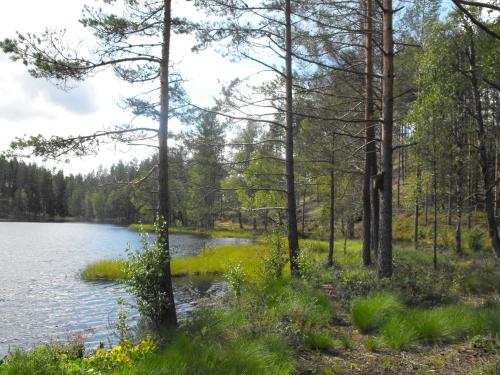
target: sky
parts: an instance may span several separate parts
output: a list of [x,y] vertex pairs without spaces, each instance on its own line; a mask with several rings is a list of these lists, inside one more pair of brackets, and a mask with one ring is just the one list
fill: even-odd
[[[61,136],[87,134],[100,130],[112,128],[114,125],[128,123],[132,118],[131,114],[121,109],[119,105],[122,99],[137,93],[137,89],[115,77],[111,71],[100,72],[84,82],[72,85],[72,89],[64,91],[44,79],[33,79],[22,64],[10,61],[6,55],[0,52],[0,152],[6,150],[13,139],[27,135]],[[171,56],[176,68],[186,81],[185,86],[192,102],[201,106],[210,106],[220,91],[221,85],[237,77],[243,77],[253,74],[258,68],[250,63],[234,62],[211,49],[197,53],[190,52],[195,39],[186,35],[172,37]],[[0,39],[15,36],[15,32],[41,32],[46,28],[67,30],[67,35],[73,42],[83,40],[85,44],[92,45],[93,37],[78,21],[84,4],[98,6],[101,1],[91,0],[17,0],[2,5],[0,16]],[[151,148],[130,148],[122,145],[110,144],[103,147],[98,155],[61,163],[48,162],[44,164],[50,168],[64,169],[68,173],[86,173],[96,169],[100,165],[107,167],[120,159],[127,161],[133,158],[141,159],[151,154]],[[179,0],[173,4],[174,16],[176,8],[178,14],[196,17],[189,2]],[[183,125],[174,119],[171,123],[171,129],[177,132],[183,130]]]

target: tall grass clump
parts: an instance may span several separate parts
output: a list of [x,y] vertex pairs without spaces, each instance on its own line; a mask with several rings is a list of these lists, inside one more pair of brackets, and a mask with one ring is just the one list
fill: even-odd
[[404,308],[398,297],[392,294],[384,293],[372,293],[367,296],[355,299],[352,304],[351,315],[354,324],[361,332],[366,333],[372,332],[377,330],[393,315],[402,312]]
[[107,260],[100,260],[92,263],[87,266],[80,274],[81,278],[88,281],[121,281],[127,278],[126,265],[126,261],[122,259],[109,259]]
[[413,309],[403,313],[393,315],[384,325],[381,330],[383,341],[390,347],[394,349],[406,349],[417,344],[438,344],[458,341],[478,335],[489,335],[498,336],[500,332],[500,311],[499,307],[475,309],[466,306],[452,305],[428,310],[422,309]]

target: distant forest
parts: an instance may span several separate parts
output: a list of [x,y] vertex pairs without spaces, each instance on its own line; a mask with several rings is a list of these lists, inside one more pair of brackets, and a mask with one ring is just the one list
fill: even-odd
[[52,171],[46,168],[14,159],[10,161],[0,160],[0,215],[4,218],[21,218],[44,219],[74,217],[89,220],[128,222],[139,219],[141,208],[148,203],[137,190],[127,186],[120,185],[117,181],[126,181],[130,178],[136,176],[149,162],[125,164],[121,162],[112,166],[109,170],[99,169],[96,173],[71,175],[64,175],[63,171]]

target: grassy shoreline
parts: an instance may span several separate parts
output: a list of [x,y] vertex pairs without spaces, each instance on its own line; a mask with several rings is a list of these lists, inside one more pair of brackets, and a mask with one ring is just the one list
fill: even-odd
[[384,374],[411,373],[476,374],[494,374],[500,346],[500,271],[493,266],[488,254],[468,252],[465,257],[458,257],[451,251],[440,251],[439,271],[432,271],[432,253],[428,248],[416,251],[409,246],[395,245],[395,272],[392,280],[377,281],[375,269],[362,267],[361,241],[348,241],[344,253],[342,240],[336,242],[334,268],[324,268],[328,247],[327,241],[301,240],[300,245],[311,262],[301,266],[303,276],[300,280],[291,279],[286,269],[282,278],[271,277],[262,270],[262,258],[270,255],[272,243],[259,241],[244,245],[219,246],[206,249],[196,256],[173,259],[172,268],[174,276],[220,276],[227,271],[228,264],[240,264],[244,277],[240,296],[226,297],[214,305],[201,307],[174,332],[157,336],[153,342],[146,338],[133,344],[125,342],[111,349],[99,349],[85,353],[72,350],[70,345],[41,347],[32,352],[14,352],[0,367],[0,375],[59,373],[63,375],[100,373],[105,374],[149,374],[172,373],[186,375],[194,373],[217,374],[273,374],[291,375],[301,373],[339,374],[379,373]]
[[[218,227],[213,229],[207,230],[191,227],[177,227],[173,226],[169,228],[169,234],[187,234],[203,236],[209,236],[219,238],[244,238],[253,239],[259,237],[259,235],[255,233],[243,230],[232,229],[223,227]],[[141,230],[149,232],[154,232],[155,228],[153,224],[139,224],[131,224],[127,227],[132,230],[139,231]]]

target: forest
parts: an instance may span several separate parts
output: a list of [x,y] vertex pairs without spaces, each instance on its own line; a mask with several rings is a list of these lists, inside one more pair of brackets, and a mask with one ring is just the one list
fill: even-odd
[[[21,34],[0,42],[0,47],[14,62],[23,63],[34,78],[51,80],[62,86],[82,82],[106,67],[137,89],[138,95],[124,99],[123,108],[141,121],[93,133],[64,136],[36,134],[14,139],[0,160],[0,215],[1,219],[60,220],[114,223],[157,234],[153,243],[144,241],[140,250],[119,259],[104,259],[90,265],[81,275],[84,280],[121,282],[131,294],[148,328],[138,336],[130,334],[126,314],[116,323],[122,339],[117,347],[84,354],[76,351],[74,343],[13,354],[0,363],[0,374],[60,373],[229,374],[421,374],[439,371],[448,374],[499,374],[500,358],[500,6],[496,1],[378,0],[321,1],[281,0],[195,0],[189,6],[193,16],[183,16],[180,4],[167,0],[104,0],[99,7],[85,6],[80,24],[91,30],[96,40],[94,49],[86,52],[68,44],[63,33]],[[249,77],[238,77],[222,87],[209,108],[191,100],[171,56],[171,36],[192,35],[194,53],[211,48],[236,61],[253,63],[260,71]],[[115,143],[155,149],[149,158],[124,162],[117,160],[89,174],[66,174],[22,159],[27,152],[38,160],[63,160],[97,154],[102,146]],[[197,310],[185,320],[179,318],[174,297],[177,279],[189,278],[225,279],[230,292],[220,301]],[[199,255],[179,258],[172,254],[171,235],[184,232],[207,236],[250,238],[253,243],[206,248]],[[174,133],[168,125],[176,118],[183,130]],[[44,367],[36,367],[52,355],[58,357]]]

